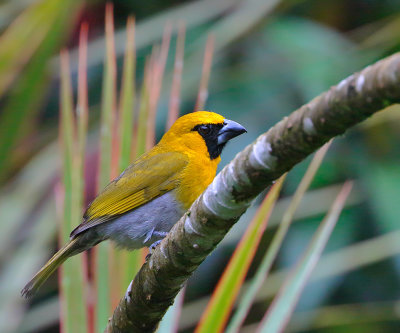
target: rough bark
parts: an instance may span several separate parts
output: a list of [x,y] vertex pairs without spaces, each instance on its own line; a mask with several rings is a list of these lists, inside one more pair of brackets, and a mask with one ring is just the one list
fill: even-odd
[[137,274],[109,321],[106,332],[154,332],[166,311],[185,282],[192,273],[223,238],[229,230],[245,211],[255,196],[271,184],[275,180],[332,138],[341,134],[354,125],[364,120],[374,113],[389,105],[400,101],[400,53],[382,60],[347,78],[282,120],[236,156],[217,176],[214,181],[173,228]]

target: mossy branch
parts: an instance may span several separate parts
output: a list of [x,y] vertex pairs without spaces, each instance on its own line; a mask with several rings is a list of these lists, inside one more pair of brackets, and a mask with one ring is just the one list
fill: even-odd
[[163,316],[179,291],[192,273],[216,246],[245,211],[255,196],[271,184],[275,180],[335,136],[342,134],[349,128],[389,105],[400,102],[400,52],[376,63],[349,77],[286,117],[238,154],[217,176],[214,181],[173,228],[142,267],[120,302],[108,324],[105,332],[154,332]]

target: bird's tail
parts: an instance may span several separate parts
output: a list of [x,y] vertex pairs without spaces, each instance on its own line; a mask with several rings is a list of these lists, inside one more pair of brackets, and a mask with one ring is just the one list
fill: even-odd
[[40,287],[49,277],[67,258],[76,253],[77,247],[77,243],[78,237],[71,240],[54,255],[40,270],[26,285],[21,292],[22,296],[26,298],[30,298],[37,292]]

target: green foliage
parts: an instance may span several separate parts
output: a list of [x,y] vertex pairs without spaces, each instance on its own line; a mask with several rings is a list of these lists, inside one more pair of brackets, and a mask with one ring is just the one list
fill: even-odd
[[[98,184],[98,190],[103,189],[109,182],[112,178],[112,164],[113,156],[112,149],[115,117],[116,111],[116,61],[114,51],[114,28],[112,7],[109,4],[106,10],[105,32],[106,34],[106,54],[103,74],[102,101],[100,133],[100,148]],[[110,303],[110,290],[111,286],[110,273],[110,244],[106,242],[100,244],[97,248],[95,269],[96,271],[96,288],[97,292],[96,313],[96,329],[99,330],[106,326],[108,318],[111,312]]]
[[261,204],[257,212],[238,245],[236,250],[232,256],[228,265],[216,288],[208,305],[195,331],[199,332],[221,331],[226,324],[231,309],[249,268],[269,219],[270,214],[279,195],[285,176],[283,176],[273,186],[266,197]]
[[[83,200],[82,189],[83,191],[83,164],[82,153],[84,149],[78,149],[86,143],[77,140],[77,130],[81,127],[82,117],[78,117],[77,121],[75,120],[72,96],[71,84],[69,74],[69,61],[67,52],[63,52],[61,59],[61,94],[60,98],[61,102],[61,118],[60,135],[61,149],[63,157],[63,189],[57,192],[61,218],[60,239],[61,246],[70,239],[69,234],[81,221],[81,216]],[[85,332],[87,327],[85,290],[84,279],[85,271],[82,270],[84,262],[82,257],[75,257],[63,264],[61,277],[62,297],[63,302],[62,311],[62,323],[63,329],[67,332]],[[86,140],[86,136],[83,132],[80,139]]]
[[284,238],[288,231],[290,225],[293,220],[294,215],[300,203],[311,183],[316,173],[320,166],[328,148],[329,143],[317,152],[308,169],[297,189],[284,215],[277,231],[255,275],[238,308],[227,329],[227,332],[235,332],[239,330],[257,294],[264,282],[277,256],[279,250],[282,245]]
[[336,223],[344,206],[346,200],[351,190],[352,183],[346,182],[327,215],[319,227],[309,245],[304,255],[284,282],[280,291],[274,300],[259,327],[258,332],[262,333],[271,332],[279,332],[283,331],[294,309],[302,291],[326,245]]
[[[12,88],[7,97],[0,116],[0,182],[7,175],[11,166],[8,157],[19,140],[24,137],[24,133],[29,127],[29,121],[34,119],[34,114],[41,104],[48,80],[46,67],[49,60],[54,53],[60,46],[65,36],[72,27],[71,20],[81,7],[78,0],[69,1],[66,5],[64,1],[43,0],[34,4],[21,14],[16,24],[11,25],[4,33],[0,42],[0,96],[1,98],[12,83]],[[64,12],[69,12],[68,17]]]

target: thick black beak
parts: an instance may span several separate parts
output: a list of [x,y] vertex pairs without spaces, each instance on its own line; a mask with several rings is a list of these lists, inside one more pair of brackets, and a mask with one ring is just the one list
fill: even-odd
[[244,133],[248,131],[243,127],[243,126],[236,122],[231,120],[225,119],[224,124],[224,125],[220,130],[218,133],[218,145],[222,145],[226,143],[231,139]]

